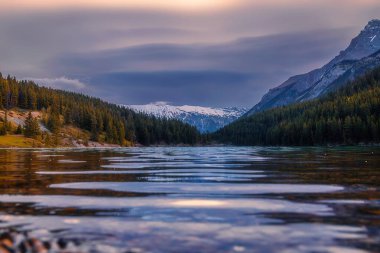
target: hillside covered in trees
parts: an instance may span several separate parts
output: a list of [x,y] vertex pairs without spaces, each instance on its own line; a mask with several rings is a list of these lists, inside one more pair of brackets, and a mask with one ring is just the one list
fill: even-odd
[[[48,128],[50,135],[58,134],[63,127],[72,126],[88,132],[90,140],[122,145],[140,144],[144,145],[165,144],[197,144],[201,136],[195,128],[176,120],[172,120],[160,119],[137,113],[125,108],[105,102],[99,99],[71,92],[56,90],[49,88],[39,86],[33,82],[29,81],[19,81],[12,77],[3,77],[0,73],[0,110],[7,112],[15,108],[30,111],[37,111],[41,112],[42,118],[40,123]],[[28,123],[31,127],[23,130],[19,127],[13,130],[7,121],[7,113],[5,113],[5,117],[2,118],[0,134],[7,134],[8,132],[19,133],[23,131],[26,135],[33,136],[39,133],[39,129],[32,129],[36,127],[36,123],[29,116]]]
[[315,145],[338,144],[380,143],[380,68],[372,71],[339,89],[321,98],[307,102],[303,102],[283,107],[279,107],[255,114],[249,117],[244,117],[220,130],[210,137],[218,142],[239,145]]

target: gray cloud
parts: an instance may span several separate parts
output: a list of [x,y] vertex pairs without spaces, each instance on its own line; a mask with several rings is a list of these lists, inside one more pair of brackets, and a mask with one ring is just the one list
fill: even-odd
[[34,81],[36,83],[42,86],[58,89],[65,90],[80,90],[86,88],[86,84],[76,79],[72,79],[65,77],[61,77],[57,78],[22,78],[22,79]]
[[[332,1],[322,0],[307,3],[266,5],[254,6],[248,2],[244,5],[222,11],[181,13],[154,10],[110,9],[66,9],[46,11],[27,10],[7,12],[0,11],[0,71],[22,77],[29,76],[39,79],[61,77],[78,80],[87,86],[81,90],[111,101],[125,103],[142,103],[160,100],[165,100],[180,104],[187,103],[210,105],[254,105],[268,89],[280,83],[291,75],[305,72],[323,64],[344,48],[366,23],[380,13],[380,4],[370,0],[365,4],[360,4],[356,1]],[[76,89],[75,86],[60,84],[67,89]],[[164,86],[163,75],[167,75],[168,80]],[[118,93],[111,93],[114,88]]]
[[63,72],[68,71],[73,74],[91,74],[95,72],[106,72],[118,70],[141,71],[154,71],[175,69],[179,70],[200,69],[228,69],[238,71],[250,71],[254,69],[267,72],[268,68],[279,67],[288,70],[294,70],[295,65],[300,68],[295,71],[303,71],[315,66],[321,62],[326,61],[349,43],[351,30],[347,29],[335,29],[333,30],[323,30],[266,36],[240,39],[229,43],[219,44],[203,44],[189,45],[167,44],[152,44],[135,46],[118,49],[107,50],[85,53],[64,54],[48,64],[46,67],[52,67],[51,71]]
[[235,92],[239,89],[248,90],[252,87],[252,82],[256,77],[244,73],[221,71],[163,71],[161,72],[131,72],[109,73],[97,75],[90,79],[93,88],[92,94],[108,97],[113,102],[123,104],[127,101],[129,104],[148,103],[154,101],[169,101],[175,104],[194,104],[206,106],[208,105],[227,106],[237,106],[236,99],[243,99],[241,92]]
[[[249,106],[256,102],[271,87],[276,85],[291,75],[304,72],[319,66],[330,59],[332,55],[347,45],[349,30],[345,29],[333,29],[258,37],[241,39],[225,44],[191,45],[159,44],[135,46],[115,50],[107,50],[89,53],[65,54],[47,65],[56,75],[60,75],[66,71],[90,84],[95,85],[99,92],[94,95],[101,95],[112,101],[122,103],[142,103],[160,100],[168,100],[177,104],[186,103],[196,103],[204,105],[231,105]],[[112,87],[113,92],[105,93],[101,91],[101,87]]]

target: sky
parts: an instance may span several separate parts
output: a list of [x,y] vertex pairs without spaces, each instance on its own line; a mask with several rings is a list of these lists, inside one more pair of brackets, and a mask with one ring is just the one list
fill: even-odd
[[42,85],[96,96],[113,103],[124,104],[144,104],[161,100],[176,105],[194,105],[218,107],[253,107],[269,89],[278,86],[292,75],[301,74],[323,65],[348,46],[350,42],[371,19],[380,18],[380,2],[376,0],[265,0],[82,0],[0,0],[0,73],[13,75],[20,79],[31,79]]

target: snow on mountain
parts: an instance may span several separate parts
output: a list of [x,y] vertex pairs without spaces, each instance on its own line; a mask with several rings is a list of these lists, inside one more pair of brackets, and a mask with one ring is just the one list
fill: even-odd
[[268,109],[302,101],[313,99],[321,96],[339,87],[349,81],[380,65],[380,20],[372,20],[365,27],[358,36],[353,39],[347,48],[339,53],[335,58],[325,65],[308,73],[291,77],[285,82],[279,86],[270,90],[262,99],[259,103],[252,108],[247,114],[250,115]]
[[155,117],[171,119],[177,119],[194,126],[202,133],[213,132],[219,129],[237,119],[244,114],[247,110],[243,108],[216,108],[196,106],[185,105],[181,106],[175,106],[168,104],[165,102],[157,102],[153,103],[144,105],[125,105],[125,107],[129,108],[137,112],[155,116]]

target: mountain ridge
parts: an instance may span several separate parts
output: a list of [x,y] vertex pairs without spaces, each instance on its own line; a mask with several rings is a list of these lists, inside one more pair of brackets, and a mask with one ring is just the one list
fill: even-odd
[[[380,64],[379,60],[380,40],[380,20],[375,19],[370,21],[360,33],[354,38],[346,49],[342,51],[328,63],[320,68],[311,71],[307,73],[293,76],[280,85],[270,90],[263,97],[260,102],[253,107],[246,115],[251,115],[264,110],[276,107],[287,105],[292,103],[305,101],[316,98],[333,90],[340,86],[333,87],[338,79],[340,85],[355,78],[376,67]],[[344,75],[345,79],[341,80]]]
[[[42,87],[31,81],[24,80],[20,81],[11,76],[3,77],[0,72],[0,111],[4,111],[0,118],[0,135],[24,133],[25,137],[32,137],[42,139],[46,143],[56,140],[53,144],[59,147],[59,140],[67,138],[82,139],[88,141],[126,146],[141,145],[193,145],[199,141],[201,134],[193,127],[176,120],[165,120],[136,113],[129,109],[105,101],[101,99],[78,93]],[[27,127],[20,123],[27,121],[24,116],[16,115],[20,113],[37,112],[41,117],[37,117],[31,113],[29,121],[34,134],[26,134]],[[41,126],[35,127],[40,123],[47,127],[50,133],[40,131]],[[66,130],[84,133],[83,138],[75,133],[69,135]]]
[[380,141],[380,66],[353,80],[350,81],[335,91],[329,93],[319,98],[308,101],[300,102],[285,106],[266,110],[247,117],[243,117],[221,129],[212,135],[210,138],[218,143],[248,146],[304,146],[327,145],[341,145],[378,144]]
[[181,121],[189,124],[196,127],[200,132],[204,133],[208,133],[213,132],[232,122],[240,117],[247,112],[247,109],[243,108],[232,107],[220,108],[196,106],[187,105],[177,106],[171,105],[165,102],[157,102],[144,105],[122,105],[125,107],[133,110],[136,112],[142,113],[154,116],[160,118],[173,119],[177,119]]

